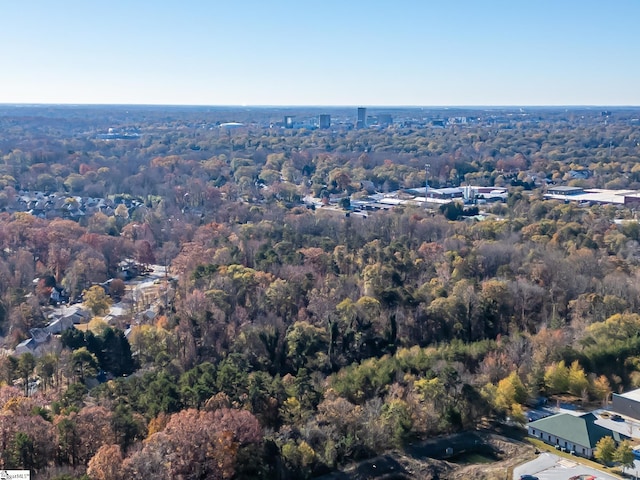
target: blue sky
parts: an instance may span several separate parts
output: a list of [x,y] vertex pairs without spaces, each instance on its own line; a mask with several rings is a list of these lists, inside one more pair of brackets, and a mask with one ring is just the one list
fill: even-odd
[[115,103],[213,105],[406,105],[640,105],[640,0],[513,0],[509,1],[469,0],[212,0],[152,1],[22,0],[0,2],[0,103]]

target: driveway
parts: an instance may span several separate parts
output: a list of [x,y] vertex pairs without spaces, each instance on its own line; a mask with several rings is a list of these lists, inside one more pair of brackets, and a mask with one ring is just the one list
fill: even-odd
[[582,475],[593,475],[599,480],[619,480],[620,477],[614,476],[586,466],[575,461],[554,455],[550,453],[541,453],[535,460],[519,466],[514,469],[514,480],[518,480],[521,475],[528,474],[536,476],[541,480],[566,480],[573,476]]

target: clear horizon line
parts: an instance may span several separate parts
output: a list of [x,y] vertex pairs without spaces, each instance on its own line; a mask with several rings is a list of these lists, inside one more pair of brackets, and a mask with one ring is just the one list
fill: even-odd
[[640,105],[626,104],[446,104],[430,105],[408,104],[294,104],[211,104],[179,103],[105,103],[61,102],[0,102],[0,106],[61,106],[76,107],[94,106],[98,107],[113,106],[165,107],[215,107],[254,108],[356,108],[360,107],[373,108],[406,108],[410,109],[425,108],[634,108],[640,108]]

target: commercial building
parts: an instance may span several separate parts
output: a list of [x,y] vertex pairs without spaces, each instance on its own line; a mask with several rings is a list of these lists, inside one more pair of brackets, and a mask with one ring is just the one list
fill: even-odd
[[378,114],[377,119],[377,124],[381,126],[388,126],[392,124],[393,122],[392,115],[390,114]]
[[592,413],[588,413],[578,416],[566,413],[561,413],[528,423],[528,435],[539,439],[564,451],[587,458],[593,457],[595,448],[600,439],[607,436],[612,437],[617,443],[628,437],[595,423],[598,418]]
[[458,200],[462,201],[466,204],[471,203],[486,203],[496,201],[506,201],[508,194],[507,189],[502,187],[489,187],[467,186],[442,188],[436,189],[429,186],[416,188],[406,190],[405,192],[416,196],[415,200],[419,202],[443,204]]
[[567,202],[577,202],[585,204],[604,204],[623,205],[632,207],[639,202],[638,191],[634,190],[616,190],[592,188],[590,189],[584,189],[579,187],[561,186],[554,186],[548,188],[544,196],[545,199],[552,199],[561,200]]
[[571,195],[575,195],[583,193],[584,189],[579,187],[565,186],[552,186],[547,189],[547,194],[552,195],[565,195],[563,196]]
[[635,419],[640,420],[640,388],[626,393],[620,394],[613,393],[611,409],[615,412]]
[[322,129],[326,129],[330,128],[331,124],[331,116],[328,114],[320,114],[319,117],[319,128]]
[[366,108],[360,106],[357,110],[357,117],[356,128],[364,128],[367,126],[366,117]]

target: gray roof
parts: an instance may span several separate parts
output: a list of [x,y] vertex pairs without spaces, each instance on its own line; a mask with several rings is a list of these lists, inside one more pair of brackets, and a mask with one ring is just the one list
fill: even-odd
[[594,448],[599,440],[606,436],[611,436],[614,440],[619,441],[626,437],[618,433],[594,423],[597,417],[590,413],[579,416],[575,416],[570,414],[561,413],[528,423],[529,427],[555,436],[584,447]]
[[559,192],[563,192],[567,194],[580,192],[584,189],[580,187],[568,186],[551,186],[553,187],[548,187],[548,190],[551,190]]
[[61,318],[57,318],[50,323],[45,329],[48,332],[52,334],[61,333],[65,330],[72,328],[74,323],[73,318],[69,317],[63,317]]
[[428,189],[431,191],[441,192],[439,193],[444,194],[464,193],[463,189],[459,187],[447,187],[438,189],[432,188]]
[[32,349],[34,349],[37,345],[33,338],[28,338],[19,343],[16,347],[16,350],[21,347],[26,347]]
[[46,329],[42,328],[32,328],[31,330],[30,328],[30,333],[33,339],[36,343],[42,343],[47,342],[50,338],[50,334]]

